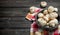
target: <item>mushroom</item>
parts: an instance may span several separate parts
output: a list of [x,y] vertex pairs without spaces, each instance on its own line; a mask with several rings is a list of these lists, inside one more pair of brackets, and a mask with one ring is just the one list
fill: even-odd
[[46,20],[48,23],[49,19],[49,18],[45,16],[43,17],[45,21]]
[[47,14],[43,17],[44,19],[45,20],[48,22],[49,20],[49,14]]
[[58,8],[54,8],[54,11],[57,12],[58,12]]
[[58,17],[58,14],[55,12],[51,13],[50,14],[50,19],[54,19]]
[[53,24],[58,24],[58,20],[56,19],[52,19],[54,20],[50,20],[49,23],[50,24],[55,25]]
[[49,6],[48,8],[48,12],[51,13],[54,11],[54,7],[53,6]]
[[44,9],[43,14],[47,15],[45,14],[48,14],[48,12],[49,11],[45,10]]
[[46,7],[47,6],[47,2],[43,1],[39,4],[43,7]]
[[49,24],[50,26],[55,27],[57,24],[58,26],[58,20],[56,19],[54,19],[50,21]]
[[39,13],[38,16],[40,18],[44,16],[44,14],[43,13]]
[[43,25],[42,26],[46,25],[47,22],[42,18],[39,18],[38,20],[39,24]]
[[37,7],[34,6],[32,6],[29,8],[31,13],[34,13],[35,8]]

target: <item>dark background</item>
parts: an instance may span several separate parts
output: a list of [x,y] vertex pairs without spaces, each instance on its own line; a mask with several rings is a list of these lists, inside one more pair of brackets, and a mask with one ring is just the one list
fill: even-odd
[[60,0],[0,0],[0,35],[29,35],[29,30],[31,22],[27,20],[25,20],[25,17],[28,11],[28,8],[33,5],[37,6],[38,7],[40,2],[42,1],[46,1],[48,4],[49,5],[53,5],[53,6],[58,8],[59,10],[58,15],[59,13],[59,17],[58,20],[60,17]]

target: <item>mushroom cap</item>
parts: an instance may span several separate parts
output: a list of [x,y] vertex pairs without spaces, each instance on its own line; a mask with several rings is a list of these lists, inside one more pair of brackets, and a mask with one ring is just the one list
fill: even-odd
[[43,17],[45,21],[46,20],[48,23],[49,19],[49,18],[45,16]]
[[52,19],[54,20],[49,21],[49,24],[54,23],[54,24],[58,24],[58,20],[56,19]]
[[51,23],[50,26],[55,27],[56,24],[55,23]]
[[50,14],[50,19],[53,19],[58,17],[58,14],[55,12],[51,13]]
[[44,16],[44,14],[43,13],[39,13],[38,16],[40,18]]
[[43,25],[42,26],[46,25],[47,22],[42,18],[39,18],[38,20],[39,24]]
[[47,6],[47,2],[43,1],[39,4],[43,7],[46,7]]
[[48,8],[48,12],[51,13],[54,11],[54,7],[53,6],[49,6]]
[[48,14],[44,15],[49,18],[51,16]]
[[54,8],[54,11],[57,12],[58,12],[58,8]]
[[48,14],[48,12],[49,11],[45,10],[44,9],[43,14]]
[[56,27],[54,26],[58,25],[58,20],[56,19],[52,19],[54,20],[49,21],[49,25],[53,27]]
[[49,18],[49,14],[47,14],[43,17],[44,19],[45,20],[48,22],[50,19]]
[[34,13],[35,8],[37,7],[34,6],[32,6],[29,8],[31,13]]

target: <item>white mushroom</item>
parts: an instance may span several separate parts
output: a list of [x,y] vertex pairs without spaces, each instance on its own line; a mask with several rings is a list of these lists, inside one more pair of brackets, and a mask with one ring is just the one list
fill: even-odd
[[45,10],[44,9],[43,14],[48,14],[48,12],[49,11]]
[[42,26],[46,25],[47,22],[42,18],[39,18],[38,20],[39,24],[43,25]]
[[49,19],[49,14],[47,14],[43,17],[48,23]]
[[47,14],[43,17],[48,23],[49,20],[49,16],[50,18],[49,14]]
[[55,27],[55,25],[58,25],[58,20],[56,19],[54,19],[49,22],[50,26]]
[[58,12],[58,8],[54,8],[54,11],[57,12]]
[[44,15],[49,18],[51,16],[48,14]]
[[47,2],[43,1],[39,4],[43,7],[46,7],[47,6]]
[[54,11],[54,7],[53,6],[49,6],[48,8],[48,12],[51,13]]
[[49,19],[49,18],[45,16],[43,17],[48,23]]
[[29,8],[31,13],[34,13],[35,8],[37,7],[34,6],[32,6]]
[[50,19],[54,19],[58,17],[58,14],[55,12],[51,13],[50,14]]
[[50,26],[55,27],[56,24],[55,23],[51,23]]
[[44,16],[44,14],[43,13],[39,13],[38,16],[40,18]]
[[54,24],[58,24],[58,20],[56,19],[54,19],[50,21],[49,24],[54,23]]

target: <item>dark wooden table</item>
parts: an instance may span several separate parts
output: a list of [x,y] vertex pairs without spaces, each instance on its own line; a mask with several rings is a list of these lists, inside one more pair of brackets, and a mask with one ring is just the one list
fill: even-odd
[[[0,35],[29,35],[29,30],[31,22],[26,20],[25,21],[25,17],[28,11],[28,8],[33,5],[37,6],[38,7],[39,7],[39,3],[42,1],[45,1],[43,0],[0,0]],[[58,8],[59,10],[58,14],[59,14],[59,19],[58,17],[59,21],[60,21],[60,19],[59,20],[60,17],[60,0],[44,0],[49,4],[47,5],[52,5]]]

